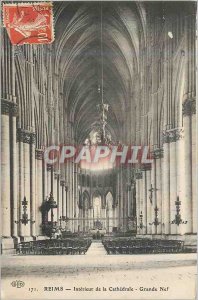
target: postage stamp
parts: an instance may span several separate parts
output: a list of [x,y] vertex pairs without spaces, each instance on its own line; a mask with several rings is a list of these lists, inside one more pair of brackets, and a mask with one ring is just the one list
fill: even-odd
[[3,4],[3,23],[7,30],[10,39],[12,44],[16,45],[29,44],[49,44],[53,42],[54,38],[53,18],[53,14],[52,3],[48,2],[42,2],[40,3],[25,3],[7,4]]

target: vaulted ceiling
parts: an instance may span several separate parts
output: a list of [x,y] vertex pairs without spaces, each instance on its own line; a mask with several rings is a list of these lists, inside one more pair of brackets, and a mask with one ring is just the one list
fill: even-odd
[[[108,118],[108,128],[114,139],[119,139],[122,135],[122,126],[125,119],[125,109],[127,101],[129,101],[129,83],[133,86],[134,76],[138,73],[140,44],[145,42],[145,12],[142,4],[133,2],[93,2],[57,2],[54,4],[55,18],[55,51],[56,55],[55,62],[55,72],[59,74],[60,86],[63,92],[64,102],[64,110],[68,115],[69,121],[74,122],[75,137],[80,143],[84,140],[92,129],[99,123],[99,117],[96,106],[101,100],[101,96],[98,91],[98,86],[101,85],[101,69],[102,65],[101,52],[101,32],[102,32],[103,48],[104,88],[104,102],[109,104],[110,108]],[[101,17],[102,19],[102,30],[101,29]]]

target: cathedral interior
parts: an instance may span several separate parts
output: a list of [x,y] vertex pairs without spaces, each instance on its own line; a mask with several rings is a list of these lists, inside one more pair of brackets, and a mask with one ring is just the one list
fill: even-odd
[[[88,248],[92,239],[104,238],[103,245],[110,255],[112,250],[109,239],[115,240],[119,237],[137,239],[182,241],[186,245],[195,246],[197,227],[196,174],[196,103],[195,82],[196,4],[192,2],[67,2],[55,1],[53,5],[55,39],[53,43],[40,45],[27,44],[14,46],[10,42],[6,29],[2,29],[1,78],[1,173],[2,223],[2,253],[16,253],[18,244],[48,240],[52,242],[57,239],[84,239]],[[153,156],[152,164],[146,165],[132,165],[85,167],[70,160],[66,164],[52,165],[45,163],[44,156],[45,148],[51,145],[81,145],[89,143],[101,144],[101,114],[106,141],[123,145],[149,145]]]

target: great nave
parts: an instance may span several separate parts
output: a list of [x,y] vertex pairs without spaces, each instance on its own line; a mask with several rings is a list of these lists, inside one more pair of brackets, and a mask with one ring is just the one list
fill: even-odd
[[[41,254],[48,250],[47,254],[85,254],[93,240],[102,239],[104,247],[109,254],[117,253],[128,254],[133,253],[133,241],[140,242],[134,253],[142,253],[141,240],[147,241],[147,249],[153,253],[157,246],[160,252],[179,252],[183,244],[173,243],[178,240],[185,245],[192,245],[196,239],[197,213],[195,169],[196,148],[195,141],[196,120],[195,103],[195,38],[196,6],[194,2],[165,2],[54,2],[53,7],[55,39],[53,43],[46,45],[12,45],[4,27],[1,33],[2,44],[1,67],[1,173],[2,223],[2,253]],[[51,145],[82,145],[97,138],[101,127],[101,113],[98,109],[101,105],[101,98],[105,114],[103,122],[109,140],[122,145],[149,145],[153,156],[152,164],[146,165],[129,165],[89,167],[85,168],[71,159],[65,164],[52,165],[45,163],[44,156],[45,148]],[[70,239],[71,246],[56,244],[53,249],[54,242]],[[31,248],[34,241],[38,248]],[[76,245],[76,239],[80,244],[80,249]],[[51,243],[52,247],[48,247],[46,243]]]

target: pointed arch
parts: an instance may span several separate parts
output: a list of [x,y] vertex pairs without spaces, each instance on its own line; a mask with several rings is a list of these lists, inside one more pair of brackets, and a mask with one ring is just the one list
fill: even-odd
[[105,197],[106,206],[108,209],[112,209],[114,200],[113,195],[111,191],[107,191]]

